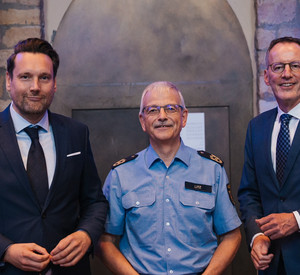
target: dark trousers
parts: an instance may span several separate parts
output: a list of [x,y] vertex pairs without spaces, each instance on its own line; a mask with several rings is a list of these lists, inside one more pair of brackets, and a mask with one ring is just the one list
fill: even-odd
[[281,251],[280,253],[279,262],[277,275],[286,275],[285,266],[284,268],[284,263]]

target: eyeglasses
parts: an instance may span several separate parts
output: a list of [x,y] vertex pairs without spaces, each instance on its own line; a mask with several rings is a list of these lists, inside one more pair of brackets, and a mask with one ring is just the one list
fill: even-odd
[[281,62],[270,64],[269,66],[274,73],[278,73],[278,74],[282,73],[285,69],[285,66],[288,65],[291,70],[291,71],[295,72],[299,72],[300,70],[300,61],[292,61],[294,62],[286,63],[281,63]]
[[168,114],[173,114],[179,112],[179,110],[183,110],[183,108],[181,105],[173,104],[167,104],[169,105],[161,106],[145,106],[142,110],[142,112],[146,113],[148,115],[155,116],[159,114],[161,109],[162,108],[163,108],[165,113]]

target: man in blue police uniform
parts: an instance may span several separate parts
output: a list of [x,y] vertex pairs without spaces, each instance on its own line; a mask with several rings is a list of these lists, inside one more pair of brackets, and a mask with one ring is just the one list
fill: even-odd
[[[137,154],[129,157],[116,163],[107,178],[103,190],[110,203],[110,209],[106,227],[106,232],[101,239],[100,244],[101,257],[109,269],[115,274],[212,274],[221,274],[233,259],[239,246],[241,237],[239,227],[241,222],[227,192],[229,188],[227,176],[221,160],[205,152],[199,152],[184,145],[180,138],[181,129],[186,125],[188,112],[185,106],[183,98],[179,90],[171,82],[155,82],[146,87],[142,96],[139,117],[142,128],[150,137],[150,146]],[[221,237],[221,242],[218,247],[217,236]],[[119,249],[114,245],[119,242]]]

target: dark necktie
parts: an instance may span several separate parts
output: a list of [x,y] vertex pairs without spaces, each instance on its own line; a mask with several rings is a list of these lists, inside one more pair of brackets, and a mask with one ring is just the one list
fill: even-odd
[[280,118],[281,122],[281,125],[277,140],[276,159],[276,173],[280,186],[282,182],[284,176],[284,172],[288,155],[290,148],[290,143],[289,124],[290,120],[293,116],[286,114],[282,114]]
[[39,137],[38,133],[40,127],[28,127],[23,130],[28,134],[32,142],[29,150],[27,162],[27,173],[32,187],[40,203],[41,207],[43,207],[48,191],[48,180],[46,164],[44,153],[42,148],[39,142]]

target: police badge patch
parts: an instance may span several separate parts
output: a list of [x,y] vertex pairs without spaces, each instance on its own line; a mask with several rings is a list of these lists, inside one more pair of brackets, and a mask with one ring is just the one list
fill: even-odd
[[122,164],[132,160],[136,158],[138,155],[139,154],[134,154],[136,155],[132,155],[122,159],[118,161],[112,165],[112,169],[113,169]]
[[233,205],[235,205],[235,204],[232,194],[231,190],[231,186],[229,183],[225,186],[227,186],[227,190],[230,200]]
[[208,159],[210,159],[218,163],[223,167],[224,166],[224,162],[218,157],[213,154],[208,153],[208,152],[201,150],[202,151],[197,151],[199,155]]

